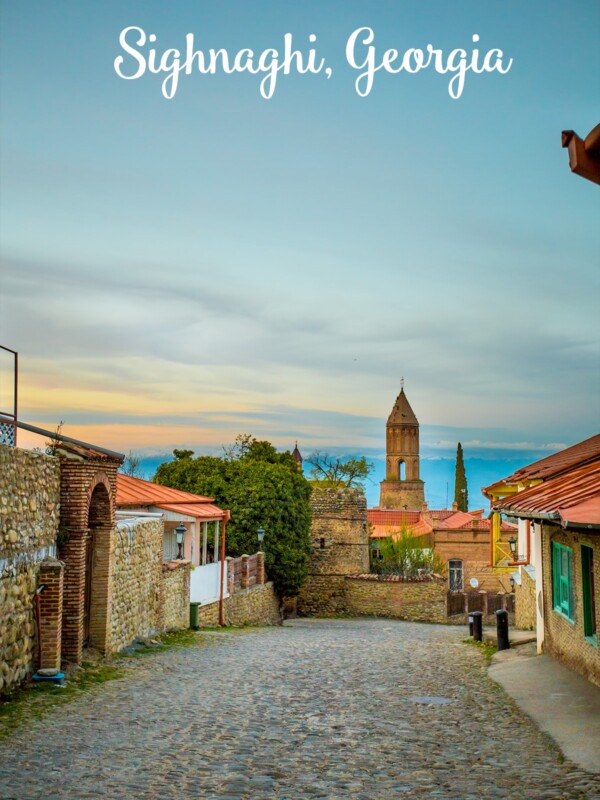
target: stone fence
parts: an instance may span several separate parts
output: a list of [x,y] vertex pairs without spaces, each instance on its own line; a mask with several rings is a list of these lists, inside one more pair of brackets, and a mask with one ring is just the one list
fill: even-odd
[[372,574],[347,575],[344,582],[344,605],[346,613],[358,616],[364,615],[399,619],[413,621],[443,623],[447,622],[446,611],[446,580],[435,578],[405,581],[396,576],[381,576]]
[[[61,607],[54,608],[54,591],[57,586],[62,587],[62,564],[55,559],[59,519],[60,480],[58,459],[41,453],[0,445],[0,693],[20,683],[31,673],[38,657],[35,604],[36,590],[44,584],[48,589],[39,593],[40,614],[46,630],[60,644]],[[42,644],[43,651],[56,663],[56,645],[47,638]],[[52,632],[48,625],[55,626]]]

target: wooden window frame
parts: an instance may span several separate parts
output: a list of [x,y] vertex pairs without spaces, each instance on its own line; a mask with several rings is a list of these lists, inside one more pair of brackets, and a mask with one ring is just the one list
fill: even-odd
[[581,553],[582,587],[583,616],[584,634],[584,640],[598,648],[598,640],[596,623],[595,594],[593,563],[594,550],[591,545],[581,544]]
[[573,549],[557,542],[552,542],[552,584],[553,610],[573,624],[575,620],[574,613],[574,600],[573,593],[574,589],[573,572]]

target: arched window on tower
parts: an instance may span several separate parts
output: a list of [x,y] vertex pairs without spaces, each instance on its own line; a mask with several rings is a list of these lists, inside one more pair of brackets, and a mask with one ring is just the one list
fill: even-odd
[[400,460],[398,464],[398,476],[400,481],[402,481],[406,480],[406,465],[404,461]]

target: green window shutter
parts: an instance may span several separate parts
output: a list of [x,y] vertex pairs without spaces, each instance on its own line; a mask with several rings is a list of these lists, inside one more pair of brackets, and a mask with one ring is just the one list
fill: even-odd
[[572,576],[572,550],[562,545],[552,542],[552,568],[553,590],[553,607],[562,614],[572,621],[574,618],[574,584]]

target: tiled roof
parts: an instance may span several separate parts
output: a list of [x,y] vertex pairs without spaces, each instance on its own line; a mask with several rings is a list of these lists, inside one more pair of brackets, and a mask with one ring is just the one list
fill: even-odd
[[517,484],[535,480],[545,480],[577,465],[600,459],[600,433],[585,440],[517,470],[510,476],[483,489],[484,495],[489,496],[489,491],[504,484]]
[[203,503],[185,503],[169,504],[165,503],[157,504],[159,508],[197,518],[201,518],[205,521],[222,519],[226,513],[215,504],[201,502]]
[[[414,535],[423,535],[440,530],[458,530],[489,531],[490,527],[490,520],[481,518],[481,510],[470,512],[451,511],[446,509],[420,511],[403,511],[372,508],[367,511],[368,520],[372,525],[371,538],[385,538],[399,533],[401,527],[405,527]],[[508,533],[517,530],[515,525],[504,520],[501,524],[501,530]]]
[[401,424],[418,426],[418,421],[407,399],[403,387],[398,396],[388,419],[387,425],[396,425]]
[[526,518],[551,519],[566,527],[600,526],[600,459],[590,463],[575,467],[567,472],[521,492],[494,505],[494,509]]
[[117,477],[117,506],[174,504],[187,503],[213,503],[213,498],[197,495],[157,484],[119,473]]
[[387,525],[399,526],[413,524],[419,521],[420,515],[420,511],[411,511],[390,509],[370,508],[367,512],[367,519],[371,524],[380,526]]

